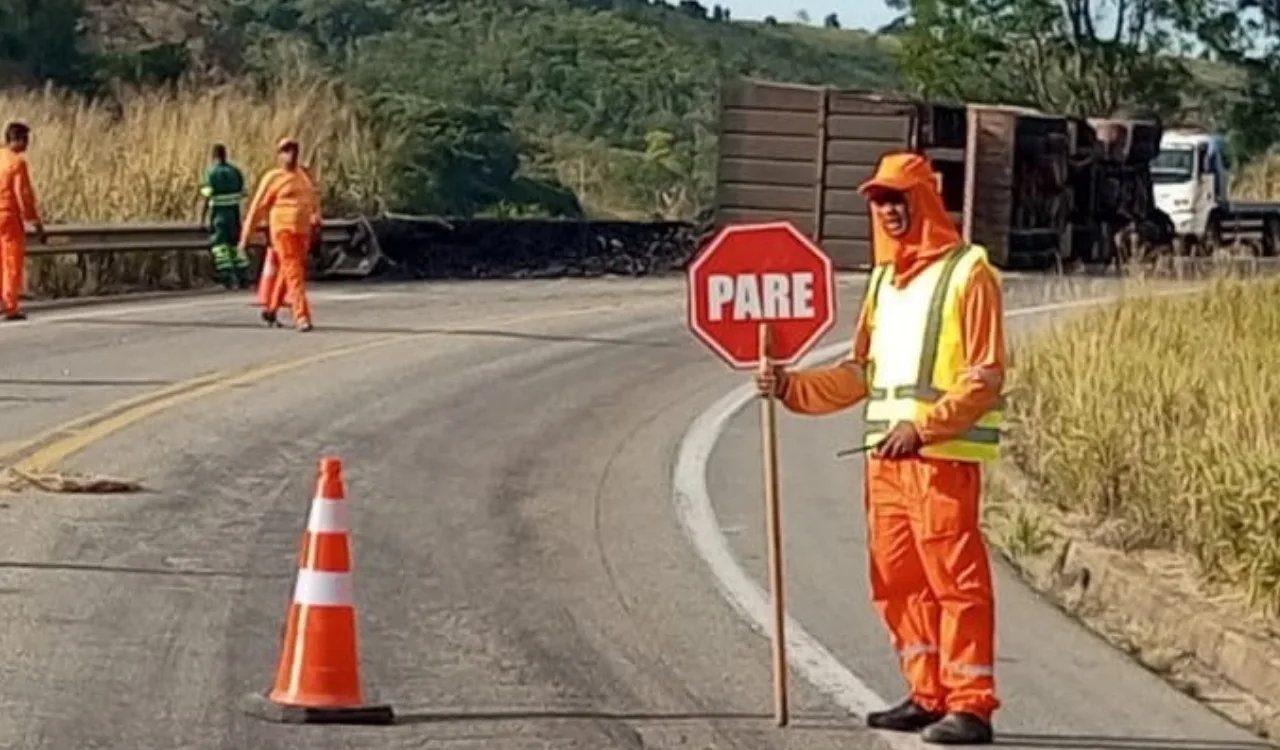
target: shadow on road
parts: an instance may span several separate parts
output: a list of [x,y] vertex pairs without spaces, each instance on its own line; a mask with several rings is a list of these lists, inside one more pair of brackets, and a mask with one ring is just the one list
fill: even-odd
[[1012,734],[998,734],[995,744],[999,746],[1033,748],[1055,748],[1066,750],[1274,750],[1274,746],[1261,741],[1236,741],[1149,737],[1117,737],[1086,735]]
[[[338,333],[377,335],[408,335],[467,336],[584,343],[653,348],[677,348],[683,345],[673,341],[653,341],[584,336],[570,336],[487,329],[460,328],[351,326],[318,324],[311,334]],[[228,329],[232,330],[245,329],[268,330],[263,323],[245,323],[217,321],[133,321],[95,319],[91,320],[64,321],[69,324],[138,327]]]
[[[586,721],[622,721],[636,723],[653,722],[657,723],[713,721],[772,721],[772,715],[764,713],[730,712],[615,712],[586,709],[516,709],[510,710],[475,711],[461,710],[417,711],[397,713],[396,724],[420,724],[464,722],[492,722],[553,720]],[[793,716],[792,723],[798,728],[807,728],[804,723],[815,721],[848,724],[833,716]]]
[[[724,721],[772,722],[772,714],[739,712],[616,712],[586,709],[529,709],[469,711],[463,710],[409,711],[396,714],[397,725],[441,724],[465,722],[577,721],[618,721],[634,723],[654,723]],[[999,746],[1070,750],[1274,750],[1274,746],[1261,741],[1234,741],[1149,737],[1116,737],[1089,735],[1010,734],[998,734],[995,744]],[[815,714],[811,715],[791,715],[791,729],[796,730],[864,730],[865,726],[862,721],[853,716]]]
[[91,563],[10,561],[0,561],[0,570],[22,570],[107,573],[184,577],[223,578],[241,580],[256,579],[279,580],[290,578],[293,574],[259,574],[236,571],[205,569],[171,568],[131,566],[121,566]]

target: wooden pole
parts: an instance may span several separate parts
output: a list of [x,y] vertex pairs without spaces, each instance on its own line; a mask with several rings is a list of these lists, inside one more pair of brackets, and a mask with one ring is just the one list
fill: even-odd
[[[760,420],[763,454],[764,492],[765,496],[768,552],[768,563],[773,615],[772,642],[774,688],[774,715],[777,726],[784,727],[789,723],[789,715],[787,681],[788,673],[785,645],[785,607],[782,564],[781,523],[779,492],[775,399],[772,393],[762,393],[760,401]],[[772,367],[769,355],[771,340],[768,324],[761,324],[759,328],[759,368],[763,375]]]

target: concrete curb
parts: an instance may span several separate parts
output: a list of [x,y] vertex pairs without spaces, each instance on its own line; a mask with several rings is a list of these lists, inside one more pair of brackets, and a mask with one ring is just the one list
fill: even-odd
[[1089,541],[1048,504],[1036,502],[1016,469],[1002,463],[993,474],[993,483],[1010,498],[997,513],[996,525],[1011,521],[1008,511],[1027,510],[1051,529],[1055,541],[1048,550],[1031,553],[1010,549],[998,533],[988,533],[992,546],[1035,590],[1108,642],[1124,651],[1182,691],[1266,739],[1280,738],[1280,645],[1258,632],[1267,629],[1263,622],[1247,627],[1253,619],[1241,608],[1226,605],[1186,582],[1185,577],[1156,571],[1136,555],[1127,554]]

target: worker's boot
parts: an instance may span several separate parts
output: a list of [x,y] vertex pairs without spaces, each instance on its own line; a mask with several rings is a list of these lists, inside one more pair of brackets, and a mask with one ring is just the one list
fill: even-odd
[[267,324],[269,328],[274,328],[280,326],[276,312],[270,310],[264,309],[261,313],[262,320]]
[[21,321],[27,319],[27,314],[21,311],[17,311],[4,314],[4,319],[8,321]]
[[232,257],[234,261],[233,268],[233,278],[236,289],[243,290],[250,288],[249,270],[246,259],[238,254]]
[[299,332],[308,332],[313,330],[313,326],[309,320],[304,318],[298,321],[296,325],[296,330]]
[[871,728],[902,732],[917,732],[942,719],[944,715],[940,712],[932,712],[925,709],[909,699],[887,710],[867,713],[866,725]]
[[924,729],[920,737],[927,743],[941,745],[985,745],[993,743],[993,730],[988,722],[973,714],[960,712],[953,712]]
[[215,268],[215,277],[220,285],[229,290],[234,288],[233,281],[230,268],[223,253],[216,248],[213,253]]

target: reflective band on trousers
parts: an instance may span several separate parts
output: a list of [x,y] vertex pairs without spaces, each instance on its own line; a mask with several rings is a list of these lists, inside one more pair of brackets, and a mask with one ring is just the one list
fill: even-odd
[[904,647],[899,653],[900,658],[904,659],[910,659],[918,656],[938,654],[939,650],[938,647],[930,644],[913,644]]
[[[903,312],[902,304],[908,304],[906,320],[889,319],[880,324],[881,296],[890,266],[877,266],[870,283],[868,309],[872,321],[873,351],[889,359],[901,348],[904,357],[911,356],[910,346],[889,346],[885,340],[875,341],[876,336],[886,336],[901,342],[903,336],[921,335],[918,361],[914,364],[915,382],[891,385],[876,382],[876,363],[874,354],[868,368],[870,385],[865,427],[865,444],[871,446],[882,440],[896,422],[914,420],[924,415],[945,393],[934,380],[941,358],[944,363],[955,361],[960,342],[956,300],[963,291],[963,279],[957,284],[957,271],[963,264],[967,270],[975,263],[985,262],[985,251],[973,244],[954,249],[941,263],[940,267],[917,278],[916,283],[932,284],[932,289],[908,288],[898,300],[898,311]],[[967,461],[984,461],[998,458],[1003,413],[1001,404],[980,418],[973,428],[950,440],[925,447],[921,452],[925,456]],[[891,379],[907,374],[908,363],[898,358],[892,363],[898,368],[887,376]],[[924,298],[915,296],[928,292],[928,305],[920,321],[918,309],[910,306],[915,299],[923,308]],[[922,324],[923,330],[917,335],[913,326]],[[943,351],[945,337],[948,349]]]
[[988,665],[971,665],[959,663],[950,663],[946,665],[946,669],[961,675],[974,676],[981,677],[994,675],[994,670],[992,666]]

